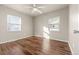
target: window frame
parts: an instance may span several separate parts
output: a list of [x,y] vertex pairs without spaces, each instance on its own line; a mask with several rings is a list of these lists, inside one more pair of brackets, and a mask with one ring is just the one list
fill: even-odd
[[[12,32],[21,32],[22,28],[21,30],[21,23],[22,25],[21,21],[21,17],[20,16],[12,15],[8,14],[7,17],[7,31]],[[9,20],[10,15],[12,17],[18,17],[19,19],[17,20],[21,22],[20,23],[16,23],[18,24],[14,23],[11,23],[9,22],[10,18]],[[10,27],[12,24],[18,26],[18,30],[12,30],[8,28],[12,28]]]
[[[60,30],[60,16],[55,16],[57,17],[54,17],[48,20],[48,24],[49,30],[55,32],[59,32]],[[53,19],[58,18],[58,23],[56,25],[55,21],[54,23],[51,24],[49,21],[49,20],[53,21],[55,20]],[[55,26],[57,26],[58,24],[58,28],[56,29],[52,27],[52,29],[50,25]],[[55,23],[55,25],[53,24]]]

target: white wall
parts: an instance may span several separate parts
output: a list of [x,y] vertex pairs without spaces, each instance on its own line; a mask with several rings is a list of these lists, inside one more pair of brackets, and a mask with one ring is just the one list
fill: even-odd
[[[69,7],[58,10],[45,14],[32,18],[32,17],[21,13],[12,9],[2,6],[0,6],[0,43],[10,41],[12,41],[22,38],[34,35],[39,36],[43,36],[43,26],[48,27],[48,19],[52,18],[56,16],[60,16],[61,21],[60,24],[60,31],[58,32],[50,32],[50,34],[49,35],[52,40],[53,38],[57,40],[64,41],[68,41],[68,8]],[[21,16],[22,20],[22,31],[20,32],[8,32],[7,29],[7,15],[9,14],[14,15]]]
[[[32,27],[32,17],[25,15],[12,9],[2,6],[0,6],[0,43],[10,41],[14,41],[14,40],[26,37],[31,36],[33,34],[32,31],[33,33],[32,29],[33,25]],[[20,32],[11,32],[7,31],[7,16],[8,14],[12,15],[16,15],[21,17],[22,23],[22,31]]]
[[79,5],[70,5],[70,10],[69,8],[70,13],[69,17],[70,15],[69,20],[69,44],[73,55],[74,54],[79,54],[79,33],[74,33],[74,31],[77,27],[77,20],[79,20],[78,18],[79,16]]
[[35,17],[35,21],[34,19],[35,23],[34,22],[35,27],[35,31],[34,31],[36,36],[41,36],[42,38],[43,34],[43,27],[46,26],[44,27],[48,28],[48,20],[54,18],[52,17],[60,16],[60,31],[58,32],[51,32],[51,30],[49,35],[51,39],[54,39],[67,42],[68,40],[68,7],[65,8],[51,12],[47,14],[45,14]]

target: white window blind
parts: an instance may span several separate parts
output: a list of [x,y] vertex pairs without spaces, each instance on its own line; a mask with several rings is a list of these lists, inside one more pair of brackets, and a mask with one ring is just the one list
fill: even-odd
[[48,22],[49,26],[49,30],[52,31],[59,31],[59,26],[60,28],[59,24],[60,26],[60,17],[55,17],[51,19],[49,19],[49,24]]
[[21,17],[17,16],[9,15],[7,15],[7,19],[8,31],[21,31]]

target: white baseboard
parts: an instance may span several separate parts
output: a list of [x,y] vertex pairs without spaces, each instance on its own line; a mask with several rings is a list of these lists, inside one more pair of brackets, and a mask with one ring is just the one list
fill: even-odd
[[[54,38],[50,38],[50,39],[60,41],[65,42],[69,42],[67,40],[63,40]],[[39,35],[35,35],[33,36],[44,37],[40,35]]]
[[[0,44],[4,43],[11,42],[22,39],[22,38],[26,38],[27,37],[24,37],[16,39],[6,41],[4,42],[0,42]],[[49,39],[56,40],[64,42],[68,42],[69,41],[59,39],[53,38],[51,38]],[[41,37],[43,36],[37,35],[33,35],[36,36]],[[26,36],[29,37],[31,36]]]
[[[4,41],[0,42],[0,44],[7,43],[8,42],[12,42],[18,40],[29,37],[31,36],[26,36],[27,37],[23,37],[15,39]],[[32,36],[34,35],[30,35]]]
[[71,51],[72,56],[73,55],[73,51],[71,47],[70,42],[68,40],[68,44]]
[[63,40],[54,38],[51,38],[49,39],[56,40],[64,42],[69,42],[67,40]]
[[[12,39],[14,40],[10,40],[3,42],[5,41],[0,42],[0,44],[3,44],[4,43],[16,41],[16,39]],[[18,38],[17,40],[19,40]]]

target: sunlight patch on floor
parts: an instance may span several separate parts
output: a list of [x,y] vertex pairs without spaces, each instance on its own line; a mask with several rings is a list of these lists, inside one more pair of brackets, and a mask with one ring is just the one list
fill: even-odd
[[43,43],[43,49],[44,51],[48,51],[50,47],[50,43],[49,45],[50,41],[49,33],[50,35],[50,33],[48,28],[44,26],[43,29],[43,38],[44,36]]

